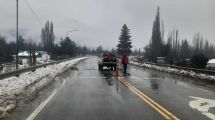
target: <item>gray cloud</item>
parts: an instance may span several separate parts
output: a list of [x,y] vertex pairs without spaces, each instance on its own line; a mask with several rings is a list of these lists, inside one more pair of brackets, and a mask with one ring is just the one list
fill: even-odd
[[[152,26],[153,20],[155,19],[156,9],[159,4],[161,11],[161,19],[164,21],[166,34],[167,35],[169,31],[175,28],[178,28],[180,33],[181,38],[187,38],[190,42],[195,32],[200,32],[210,41],[214,43],[215,35],[215,7],[214,9],[215,1],[213,0],[27,0],[31,5],[42,21],[50,20],[54,22],[55,32],[58,39],[66,36],[66,32],[73,29],[78,29],[78,31],[69,34],[70,37],[78,43],[85,44],[94,47],[99,45],[103,45],[107,48],[111,48],[116,46],[120,32],[121,27],[125,22],[131,30],[133,46],[137,48],[142,48],[147,44],[151,36]],[[36,41],[40,41],[40,31],[42,26],[35,18],[23,0],[20,0],[20,29],[24,29],[24,33],[26,37],[30,37]],[[11,30],[15,30],[15,1],[9,0],[0,0],[0,33],[8,38],[12,39],[13,35],[6,33]]]

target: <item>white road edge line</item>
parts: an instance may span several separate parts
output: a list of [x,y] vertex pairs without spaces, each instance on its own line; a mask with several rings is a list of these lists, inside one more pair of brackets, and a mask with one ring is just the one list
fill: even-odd
[[35,118],[42,110],[54,96],[56,94],[57,90],[56,90],[44,101],[31,113],[26,120],[34,120]]

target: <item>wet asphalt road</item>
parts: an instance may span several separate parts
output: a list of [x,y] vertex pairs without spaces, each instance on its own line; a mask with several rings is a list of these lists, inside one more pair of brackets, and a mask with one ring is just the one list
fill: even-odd
[[[90,58],[77,65],[78,70],[67,72],[66,77],[62,78],[62,83],[60,87],[56,87],[56,93],[38,114],[36,115],[35,120],[138,120],[142,119],[147,120],[162,120],[166,118],[159,113],[156,109],[151,106],[139,96],[136,94],[124,84],[122,82],[118,82],[111,73],[112,72],[106,70],[101,72],[97,70],[97,58]],[[201,86],[198,84],[193,84],[196,82],[190,82],[189,78],[175,76],[129,65],[128,70],[128,75],[124,76],[120,74],[122,79],[126,81],[170,112],[175,116],[176,116],[180,119],[187,120],[209,120],[215,118],[212,114],[215,114],[215,95],[214,90],[205,86]],[[13,115],[10,119],[24,119],[19,116],[19,113],[24,116],[25,120],[39,104],[40,103],[33,103],[38,105],[30,105],[31,103],[27,104],[33,108],[27,111],[23,109]]]

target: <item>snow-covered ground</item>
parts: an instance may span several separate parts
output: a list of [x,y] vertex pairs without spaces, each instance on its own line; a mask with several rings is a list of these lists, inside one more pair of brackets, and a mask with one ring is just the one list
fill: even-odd
[[189,70],[176,69],[176,68],[167,67],[155,65],[144,63],[137,63],[139,62],[129,61],[131,62],[129,63],[134,65],[143,67],[156,70],[158,71],[165,72],[173,74],[182,75],[180,76],[185,76],[189,77],[196,78],[204,80],[208,80],[215,81],[215,75],[209,75],[201,73],[197,73],[193,71]]
[[75,64],[82,60],[86,59],[88,57],[80,57],[82,58],[78,58],[63,62],[62,62],[58,64],[50,65],[45,68],[40,68],[33,72],[26,72],[19,75],[21,76],[17,77],[12,77],[1,80],[0,81],[0,118],[7,115],[7,111],[9,111],[15,108],[16,106],[16,98],[18,98],[18,96],[31,96],[32,93],[36,91],[38,91],[52,81],[56,76],[57,75],[63,72],[70,67]]
[[[4,66],[3,69],[0,69],[0,73],[4,73],[9,72],[16,70],[16,64],[15,63],[11,63],[9,64],[1,64]],[[18,67],[20,68],[18,69],[25,68],[26,68],[30,66],[29,63],[24,63],[21,65],[20,63]],[[37,60],[37,65],[42,64],[48,63],[49,62],[53,62],[50,60],[45,62],[45,61],[38,59]]]

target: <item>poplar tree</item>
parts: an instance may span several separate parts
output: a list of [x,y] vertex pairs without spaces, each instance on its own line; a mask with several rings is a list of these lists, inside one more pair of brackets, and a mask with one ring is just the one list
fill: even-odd
[[54,31],[53,23],[48,21],[47,21],[44,28],[42,28],[41,33],[41,39],[44,50],[48,52],[50,54],[53,52],[54,48],[54,42],[55,38]]
[[160,17],[159,6],[157,9],[156,18],[153,24],[152,34],[151,41],[151,46],[150,44],[151,50],[151,61],[157,62],[156,61],[157,57],[161,57],[161,51],[163,46],[161,34],[160,25]]

